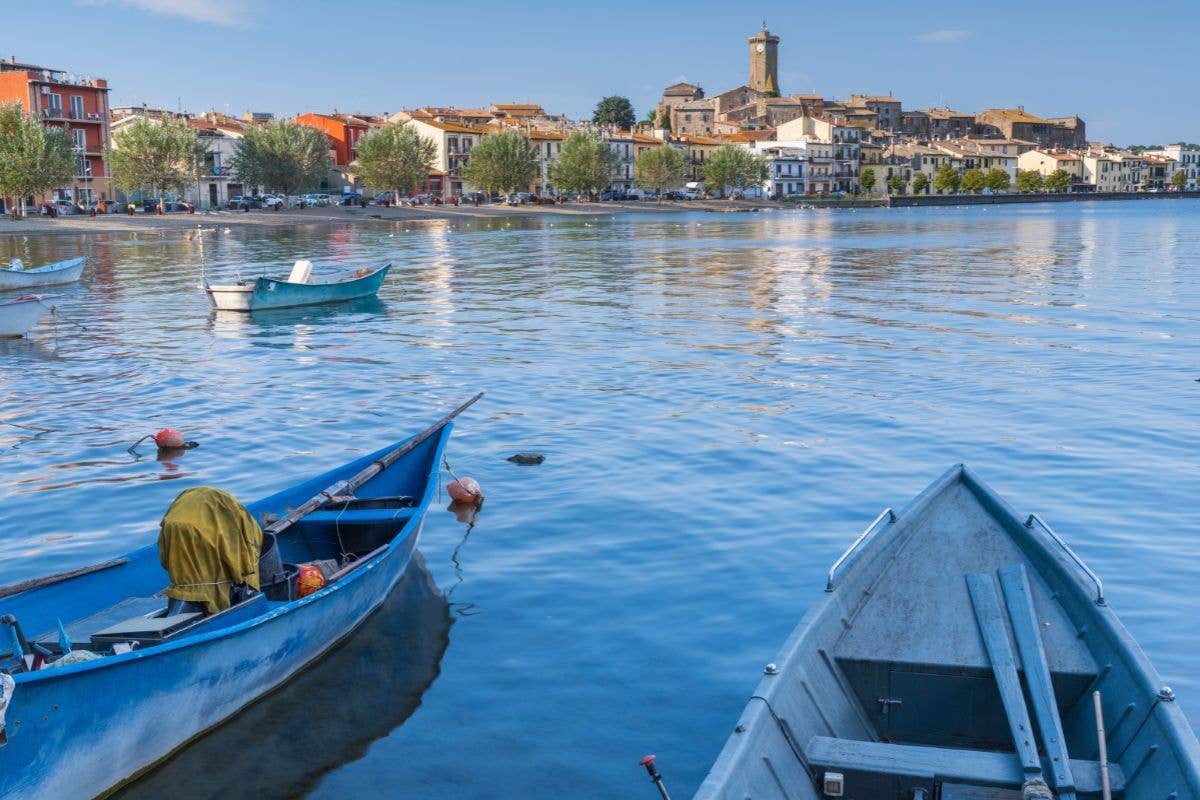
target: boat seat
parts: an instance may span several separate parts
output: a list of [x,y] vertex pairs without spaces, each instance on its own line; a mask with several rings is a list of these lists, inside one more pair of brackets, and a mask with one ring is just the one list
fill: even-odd
[[[1020,788],[1025,778],[1016,753],[885,743],[814,736],[805,747],[805,758],[813,772],[831,771],[844,773],[848,796],[875,796],[862,788],[881,785],[876,780],[884,776],[893,786],[896,778],[910,778],[917,786],[946,782],[968,786],[1007,789]],[[1100,795],[1101,789],[1099,762],[1071,759],[1070,764],[1078,795]],[[1109,771],[1113,797],[1121,796],[1125,788],[1125,777],[1119,765],[1110,762]]]
[[[91,635],[135,617],[141,619],[147,615],[162,611],[164,607],[162,599],[155,596],[149,597],[130,597],[103,609],[98,610],[89,615],[64,624],[64,629],[76,648],[88,649]],[[59,645],[59,630],[55,628],[36,636],[34,641],[57,654],[61,652]]]

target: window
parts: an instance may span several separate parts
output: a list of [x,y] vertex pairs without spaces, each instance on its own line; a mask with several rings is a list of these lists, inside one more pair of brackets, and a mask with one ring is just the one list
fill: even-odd
[[48,108],[57,110],[61,112],[62,106],[62,94],[52,93],[48,95]]
[[71,132],[75,148],[78,151],[84,151],[86,148],[86,131],[78,128],[76,129],[72,129]]
[[70,103],[71,117],[75,119],[84,119],[83,102],[83,96],[73,95],[70,98]]
[[79,176],[88,177],[92,175],[90,160],[84,157],[82,157],[77,159],[77,170],[76,174]]

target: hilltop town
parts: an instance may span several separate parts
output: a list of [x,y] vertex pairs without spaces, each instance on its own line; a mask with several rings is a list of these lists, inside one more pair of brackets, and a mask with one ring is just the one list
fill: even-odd
[[[1057,191],[1093,193],[1196,190],[1200,181],[1200,147],[1182,144],[1135,150],[1089,140],[1084,120],[1077,115],[1041,118],[1022,107],[964,111],[947,108],[906,109],[900,97],[856,93],[841,101],[813,93],[784,94],[779,79],[780,38],[764,26],[748,40],[748,82],[710,96],[698,85],[682,82],[665,87],[659,102],[642,122],[624,126],[573,120],[532,103],[496,103],[485,108],[421,107],[385,114],[314,112],[297,115],[293,122],[322,131],[328,139],[334,170],[315,188],[339,194],[365,190],[355,173],[356,145],[372,130],[398,124],[410,125],[436,146],[436,160],[419,193],[424,198],[450,202],[470,189],[462,175],[472,149],[490,132],[513,130],[534,144],[540,164],[528,191],[534,197],[555,197],[550,171],[568,134],[579,128],[591,128],[616,156],[608,196],[623,197],[636,193],[635,161],[651,148],[674,147],[684,156],[686,185],[698,191],[705,181],[704,165],[716,150],[730,144],[758,155],[766,166],[763,184],[745,188],[748,195],[777,198],[931,194],[962,189],[999,193],[1047,183]],[[0,103],[17,102],[47,123],[69,127],[79,167],[72,183],[54,190],[50,200],[86,207],[98,201],[127,199],[110,184],[104,154],[114,135],[139,118],[182,118],[197,134],[207,150],[198,180],[182,197],[197,208],[220,207],[259,187],[244,186],[228,165],[247,128],[272,120],[272,114],[248,113],[239,118],[214,111],[192,114],[140,106],[110,107],[108,81],[15,61],[0,61]],[[1023,172],[1035,178],[1024,183],[1018,179]]]

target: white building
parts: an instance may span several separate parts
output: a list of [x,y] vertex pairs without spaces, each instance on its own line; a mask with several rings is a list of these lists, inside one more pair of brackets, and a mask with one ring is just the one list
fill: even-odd
[[1172,144],[1157,150],[1147,151],[1147,154],[1171,159],[1176,162],[1176,170],[1183,170],[1186,180],[1185,188],[1190,191],[1200,190],[1200,148],[1194,146],[1190,147],[1183,144]]
[[832,172],[832,191],[855,193],[859,190],[860,150],[863,131],[856,127],[839,123],[828,117],[802,116],[780,125],[776,130],[776,138],[780,141],[802,141],[807,139],[831,145],[834,164]]
[[751,151],[764,159],[767,167],[767,176],[762,186],[763,195],[772,198],[780,198],[793,195],[801,195],[806,193],[806,149],[790,146],[786,143],[762,141],[750,143]]

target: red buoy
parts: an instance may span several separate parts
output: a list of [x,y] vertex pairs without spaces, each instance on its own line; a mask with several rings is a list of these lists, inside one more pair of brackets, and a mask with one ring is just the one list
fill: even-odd
[[182,433],[174,429],[168,427],[161,430],[152,437],[159,448],[177,448],[184,447],[186,443]]
[[450,496],[453,500],[461,502],[472,502],[477,503],[483,499],[483,495],[482,490],[479,484],[475,479],[465,476],[449,483],[447,488]]

